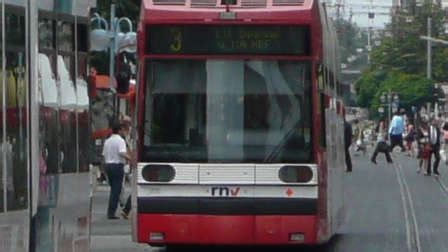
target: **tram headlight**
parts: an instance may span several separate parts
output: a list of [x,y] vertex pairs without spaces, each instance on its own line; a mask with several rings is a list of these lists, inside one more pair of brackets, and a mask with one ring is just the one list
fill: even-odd
[[310,182],[313,178],[313,172],[311,168],[307,166],[283,166],[279,171],[279,176],[280,180],[286,183],[305,183]]
[[175,176],[175,171],[173,167],[169,165],[147,165],[143,167],[142,171],[142,175],[143,179],[149,182],[169,182],[173,180]]

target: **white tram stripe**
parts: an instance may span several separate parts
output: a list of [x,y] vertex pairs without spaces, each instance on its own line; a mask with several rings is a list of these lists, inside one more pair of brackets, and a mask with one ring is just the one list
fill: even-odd
[[318,186],[251,186],[229,185],[154,185],[138,185],[137,187],[138,197],[230,197],[253,198],[302,198],[317,199],[318,195]]
[[[304,185],[318,185],[318,168],[316,164],[201,164],[163,163],[138,163],[137,182],[140,184],[157,184],[157,183],[145,181],[142,175],[143,168],[148,165],[169,165],[175,170],[175,176],[173,180],[164,184],[188,184],[192,185],[199,184],[209,185],[220,184],[259,185],[289,185],[293,186]],[[311,180],[305,183],[284,183],[279,177],[280,169],[285,166],[306,166],[310,168],[313,174]]]

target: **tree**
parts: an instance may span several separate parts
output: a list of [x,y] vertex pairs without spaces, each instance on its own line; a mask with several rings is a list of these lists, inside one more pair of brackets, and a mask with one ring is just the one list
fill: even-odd
[[405,108],[409,110],[411,106],[415,106],[419,107],[433,100],[432,94],[435,92],[433,85],[435,81],[445,81],[448,77],[448,73],[446,70],[448,66],[448,48],[440,46],[434,47],[433,52],[433,65],[432,80],[426,79],[426,41],[421,40],[419,36],[427,34],[427,17],[431,15],[432,19],[432,36],[442,38],[446,36],[443,31],[444,15],[443,11],[436,5],[426,4],[415,10],[415,15],[411,16],[407,11],[401,11],[392,18],[391,23],[387,25],[382,37],[380,46],[374,48],[371,54],[371,64],[368,70],[364,71],[362,75],[357,81],[355,85],[357,92],[357,99],[360,106],[368,107],[373,112],[377,111],[378,106],[380,106],[380,99],[381,94],[390,90],[399,94],[401,107]]
[[387,77],[386,71],[380,71],[368,70],[363,73],[361,77],[355,84],[355,88],[357,95],[357,101],[359,106],[368,108],[372,106],[373,99],[381,84]]

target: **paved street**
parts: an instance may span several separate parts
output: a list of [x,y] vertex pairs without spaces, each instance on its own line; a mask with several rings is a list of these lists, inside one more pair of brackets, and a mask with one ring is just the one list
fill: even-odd
[[[402,153],[393,153],[394,165],[387,165],[382,154],[378,155],[378,166],[369,162],[369,155],[353,155],[354,172],[346,175],[346,189],[345,198],[347,209],[346,221],[339,233],[327,246],[316,248],[305,248],[300,251],[358,252],[416,251],[433,252],[448,251],[448,220],[446,216],[448,209],[448,195],[447,191],[448,179],[448,168],[442,161],[440,165],[441,180],[416,173],[417,161],[406,156]],[[92,252],[106,251],[110,252],[141,251],[165,251],[161,249],[152,249],[147,246],[134,244],[130,238],[130,222],[123,220],[107,221],[105,214],[108,192],[108,187],[100,185],[94,195],[93,204]],[[278,249],[265,248],[261,251],[278,251]],[[247,248],[233,250],[248,250]],[[210,251],[204,247],[203,251]],[[217,249],[224,251],[228,249]]]

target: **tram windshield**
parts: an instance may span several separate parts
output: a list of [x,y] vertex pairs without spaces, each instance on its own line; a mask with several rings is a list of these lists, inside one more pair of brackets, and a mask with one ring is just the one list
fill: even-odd
[[311,90],[310,63],[301,61],[226,60],[147,60],[145,68],[145,77],[144,140],[141,152],[142,162],[176,162],[263,163],[310,162],[312,157],[311,153]]

